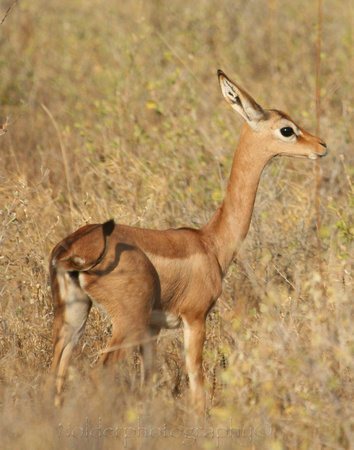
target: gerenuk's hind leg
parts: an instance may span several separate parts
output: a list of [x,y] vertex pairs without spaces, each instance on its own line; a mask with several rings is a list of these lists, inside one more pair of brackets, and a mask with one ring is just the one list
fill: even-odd
[[143,345],[149,339],[148,324],[153,306],[160,293],[159,281],[155,270],[152,264],[145,254],[139,248],[129,247],[119,254],[119,270],[102,273],[96,275],[94,270],[91,274],[82,274],[84,286],[90,297],[100,304],[110,317],[113,327],[112,336],[99,361],[99,365],[102,364],[106,367],[121,361],[138,346]]
[[56,374],[56,403],[59,402],[59,395],[62,389],[66,373],[72,354],[84,332],[86,322],[92,304],[89,298],[80,287],[76,273],[72,273],[63,271],[56,274],[56,278],[52,281],[55,303],[54,322],[53,327],[54,337],[54,352],[53,361],[51,367],[51,372]]

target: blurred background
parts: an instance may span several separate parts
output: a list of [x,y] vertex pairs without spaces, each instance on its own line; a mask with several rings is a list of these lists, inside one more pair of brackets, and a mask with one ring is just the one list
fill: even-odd
[[[124,438],[108,439],[73,438],[67,423],[80,427],[88,416],[96,427],[100,417],[108,426],[136,426],[138,418],[150,429],[165,424],[181,428],[209,426],[215,435],[196,436],[190,441],[199,448],[237,448],[247,443],[235,434],[217,442],[216,429],[232,426],[253,431],[247,444],[256,448],[349,448],[352,416],[352,382],[353,216],[353,38],[354,8],[350,0],[320,2],[213,0],[133,0],[126,2],[107,0],[0,1],[0,112],[0,235],[0,431],[5,448],[69,448],[81,445],[89,448],[124,447]],[[47,378],[52,352],[52,307],[47,268],[50,251],[58,241],[82,225],[112,218],[124,224],[159,229],[183,226],[199,227],[209,219],[223,198],[242,121],[222,99],[215,71],[220,68],[244,88],[265,108],[282,109],[311,134],[318,134],[328,145],[330,154],[317,165],[309,161],[277,158],[267,166],[260,185],[251,228],[239,257],[224,281],[224,293],[209,316],[204,368],[208,402],[208,416],[205,420],[193,414],[188,404],[188,382],[184,366],[181,332],[163,332],[159,340],[159,370],[150,389],[138,389],[139,356],[130,361],[115,384],[94,390],[89,374],[110,333],[110,320],[94,309],[72,364],[62,410],[54,410],[43,386]],[[183,446],[183,434],[177,438],[145,438],[136,434],[125,446],[150,448],[167,443],[172,448]],[[64,423],[66,433],[59,437],[57,424]],[[258,424],[270,424],[259,432]]]

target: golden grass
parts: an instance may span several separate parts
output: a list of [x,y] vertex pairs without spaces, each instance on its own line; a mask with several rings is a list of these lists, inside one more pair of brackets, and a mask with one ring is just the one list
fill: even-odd
[[[188,383],[184,369],[181,332],[164,332],[159,341],[159,370],[151,386],[139,389],[138,358],[120,369],[119,381],[94,387],[88,374],[110,333],[109,320],[95,309],[71,365],[61,410],[54,408],[45,388],[51,357],[52,309],[47,267],[49,252],[55,243],[82,224],[114,218],[123,223],[152,228],[202,225],[210,216],[222,199],[241,123],[221,97],[215,73],[219,67],[251,92],[264,107],[284,109],[310,132],[316,130],[316,47],[318,14],[316,2],[202,1],[89,1],[33,2],[23,0],[17,3],[0,26],[0,123],[8,131],[0,136],[0,429],[1,448],[178,448],[192,444],[198,448],[349,448],[352,443],[353,295],[353,152],[352,33],[353,7],[349,1],[324,3],[320,77],[320,134],[330,147],[330,154],[321,162],[320,203],[316,209],[316,176],[313,164],[305,161],[277,159],[268,166],[261,181],[250,232],[240,255],[224,282],[224,293],[209,316],[204,366],[209,414],[204,420],[194,414],[188,403]],[[13,1],[1,3],[0,18],[4,17]]]

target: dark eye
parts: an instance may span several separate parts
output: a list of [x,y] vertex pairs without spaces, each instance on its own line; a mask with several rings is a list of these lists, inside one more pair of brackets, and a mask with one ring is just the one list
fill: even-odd
[[280,129],[281,134],[285,137],[289,137],[293,135],[294,134],[295,134],[293,129],[290,127],[282,127],[284,128]]

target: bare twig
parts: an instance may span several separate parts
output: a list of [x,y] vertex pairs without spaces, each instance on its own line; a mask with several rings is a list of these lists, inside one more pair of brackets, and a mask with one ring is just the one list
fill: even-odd
[[4,16],[0,22],[0,26],[1,26],[7,17],[10,13],[11,11],[17,3],[17,0],[15,0],[15,2],[9,7]]
[[24,113],[22,113],[18,115],[15,120],[11,121],[11,123],[10,124],[10,119],[12,115],[11,113],[8,117],[7,115],[6,122],[2,125],[0,125],[0,136],[6,133],[9,130],[7,129],[9,126],[13,126],[19,119],[23,114]]
[[321,66],[322,37],[323,15],[322,0],[318,0],[318,28],[317,32],[316,53],[316,135],[320,134],[319,133],[320,124],[321,106],[320,78]]
[[[116,351],[122,349],[137,347],[151,342],[156,341],[161,338],[161,335],[154,335],[156,336],[151,336],[138,341],[128,343],[114,346],[111,346],[99,351],[100,352],[96,352],[90,357],[96,357],[96,356]],[[169,337],[175,336],[176,337],[179,331],[177,330],[173,331],[169,330]]]
[[6,119],[6,122],[2,125],[0,127],[0,136],[6,133],[7,132],[7,128],[9,123],[9,120],[11,116],[10,114]]
[[328,92],[327,94],[321,103],[320,110],[321,112],[324,111],[329,102],[339,87],[341,83],[342,80],[352,66],[354,59],[354,57],[352,57],[347,64],[342,73],[336,75],[331,87],[329,89],[328,87]]
[[[15,0],[13,4],[9,7],[4,16],[1,20],[0,22],[0,26],[2,25],[7,17],[10,13],[11,11],[17,3],[17,0]],[[5,124],[1,125],[0,128],[0,136],[6,133],[7,131],[6,127],[7,128],[11,115],[7,117]]]
[[345,159],[343,154],[339,155],[340,162],[342,163],[346,178],[352,194],[354,194],[354,188],[345,164]]
[[[0,246],[5,241],[9,239],[15,235],[24,228],[26,224],[34,218],[45,206],[44,204],[36,211],[17,227],[17,229],[13,232],[4,237],[6,227],[11,221],[11,217],[10,219],[11,212],[15,210],[18,204],[18,199],[16,196],[12,202],[10,206],[7,210],[7,216],[8,220],[6,223],[6,216],[3,222],[3,226],[2,230],[0,234]],[[26,199],[31,195],[37,192],[39,186],[43,184],[43,183],[49,175],[49,169],[46,169],[41,179],[34,188],[30,190],[24,195],[19,198],[20,204],[23,203],[25,199]]]
[[62,140],[60,130],[58,125],[49,109],[42,103],[40,104],[49,117],[55,129],[57,134],[62,155],[63,162],[64,166],[66,182],[68,195],[69,204],[71,217],[72,227],[74,223],[73,216],[73,204],[72,191],[70,185],[70,174],[68,160],[67,156],[66,149]]
[[[316,134],[318,137],[320,130],[320,122],[322,109],[320,76],[321,68],[322,35],[323,23],[323,0],[318,0],[318,24],[316,48]],[[326,296],[326,290],[323,275],[324,275],[322,255],[323,250],[322,246],[322,242],[320,234],[321,224],[321,202],[320,195],[321,181],[322,183],[319,161],[317,159],[315,166],[316,192],[315,196],[316,210],[317,245],[319,271],[322,282],[322,291],[324,296]]]

